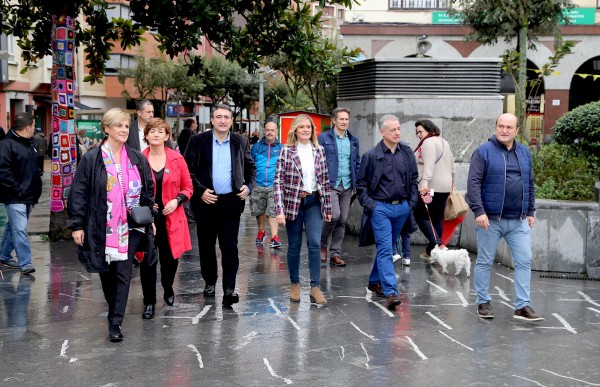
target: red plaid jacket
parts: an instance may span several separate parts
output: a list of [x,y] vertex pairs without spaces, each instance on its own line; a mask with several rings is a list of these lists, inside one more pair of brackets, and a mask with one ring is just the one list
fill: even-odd
[[[297,217],[301,202],[301,195],[303,188],[301,162],[295,145],[283,147],[278,160],[274,182],[274,193],[275,211],[277,215],[285,215],[286,219],[292,221]],[[332,214],[331,200],[330,195],[330,185],[324,151],[322,146],[317,147],[313,146],[314,166],[318,190],[320,194],[321,208],[323,217]]]

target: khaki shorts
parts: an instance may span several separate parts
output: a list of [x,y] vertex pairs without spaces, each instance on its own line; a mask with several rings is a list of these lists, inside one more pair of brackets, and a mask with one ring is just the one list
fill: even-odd
[[263,187],[255,186],[252,192],[250,197],[251,209],[251,215],[255,217],[260,215],[265,214],[270,218],[275,218],[276,216],[274,208],[273,188],[267,188]]

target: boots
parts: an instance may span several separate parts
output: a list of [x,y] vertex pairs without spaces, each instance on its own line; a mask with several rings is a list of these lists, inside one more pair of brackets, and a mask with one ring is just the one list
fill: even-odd
[[326,299],[322,293],[319,287],[311,287],[310,293],[309,294],[311,302],[316,304],[319,305],[323,305],[327,304],[327,300]]
[[290,293],[290,301],[293,302],[300,302],[300,287],[299,283],[293,283],[291,284]]

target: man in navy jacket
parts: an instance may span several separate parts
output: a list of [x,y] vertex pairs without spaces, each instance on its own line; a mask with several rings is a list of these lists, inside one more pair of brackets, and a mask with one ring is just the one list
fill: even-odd
[[514,265],[515,307],[514,318],[529,321],[538,321],[543,320],[530,306],[530,288],[532,255],[530,231],[534,224],[535,198],[535,190],[531,156],[528,148],[514,140],[519,130],[516,116],[508,113],[498,117],[494,136],[490,137],[489,141],[483,144],[473,153],[469,170],[467,200],[476,218],[477,228],[477,259],[474,271],[474,286],[477,294],[478,316],[485,319],[492,319],[493,315],[490,296],[488,292],[490,284],[490,272],[500,238],[504,238],[510,248]]
[[340,266],[345,266],[346,262],[341,258],[341,246],[345,233],[345,228],[352,197],[356,190],[356,182],[360,167],[359,140],[348,131],[350,112],[347,108],[337,108],[332,111],[332,129],[321,134],[318,138],[318,142],[324,148],[330,181],[332,209],[332,221],[323,223],[321,239],[321,260],[324,264],[327,260],[328,244],[331,237],[331,243],[329,251],[331,265]]

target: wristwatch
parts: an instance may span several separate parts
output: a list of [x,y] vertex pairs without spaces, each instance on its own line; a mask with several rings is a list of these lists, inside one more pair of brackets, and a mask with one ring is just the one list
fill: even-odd
[[183,202],[182,198],[179,196],[177,196],[176,199],[178,203],[178,206],[180,206]]

